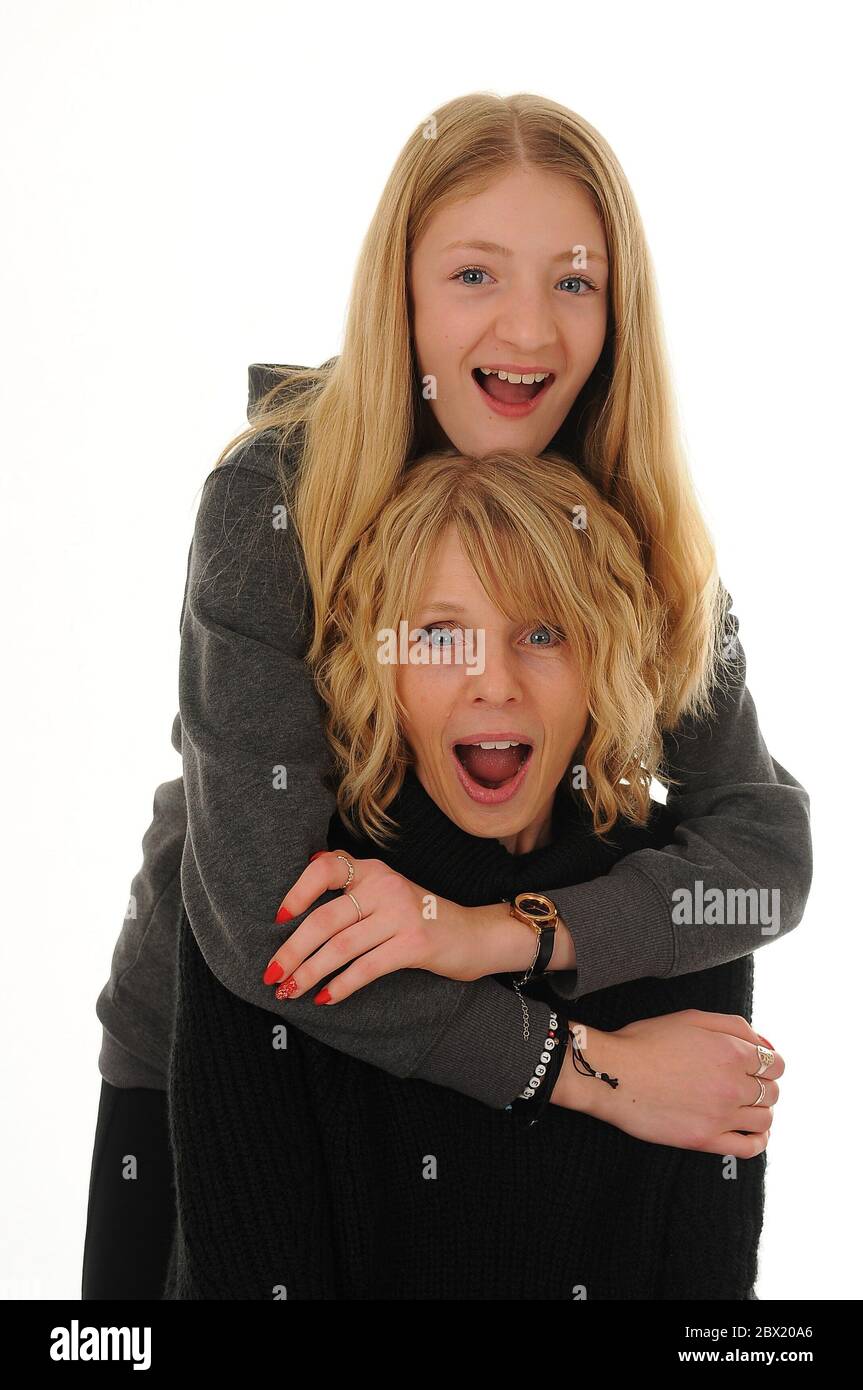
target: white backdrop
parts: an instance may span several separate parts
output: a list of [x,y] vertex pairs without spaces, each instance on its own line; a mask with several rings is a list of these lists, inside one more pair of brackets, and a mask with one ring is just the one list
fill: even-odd
[[778,1044],[787,1064],[768,1153],[768,1190],[758,1289],[760,1298],[859,1298],[858,1037],[860,961],[853,744],[859,729],[860,394],[859,109],[849,6],[758,3],[562,6],[440,0],[433,6],[98,0],[6,7],[0,56],[3,215],[0,221],[3,584],[6,630],[2,1007],[6,1140],[0,1148],[5,1298],[78,1298],[91,1152],[99,1092],[97,996],[107,978],[157,784],[182,772],[168,737],[177,705],[178,620],[199,489],[221,446],[245,424],[246,370],[251,361],[317,364],[339,351],[354,257],[395,156],[409,133],[438,103],[472,90],[541,92],[583,113],[610,141],[632,181],[655,260],[689,456],[735,605],[764,736],[771,751],[811,792],[816,856],[815,882],[803,924],[756,955],[756,1027]]

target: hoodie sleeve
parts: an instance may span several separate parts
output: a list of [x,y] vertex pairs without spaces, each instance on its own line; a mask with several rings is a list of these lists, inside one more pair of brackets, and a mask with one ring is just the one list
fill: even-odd
[[686,719],[664,738],[664,769],[680,781],[668,791],[667,805],[676,822],[672,840],[663,848],[642,848],[616,862],[607,876],[552,893],[576,947],[576,968],[548,976],[556,995],[568,1001],[601,988],[648,976],[671,977],[711,968],[746,954],[790,932],[802,919],[813,872],[808,794],[799,782],[770,755],[760,731],[755,704],[746,685],[746,662],[730,597],[726,605],[725,652],[729,662],[720,688],[714,689],[715,716],[708,720]]

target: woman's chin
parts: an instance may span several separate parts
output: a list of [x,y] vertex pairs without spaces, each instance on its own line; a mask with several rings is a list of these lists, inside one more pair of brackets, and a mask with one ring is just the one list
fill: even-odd
[[453,752],[451,767],[430,775],[427,767],[415,763],[412,770],[438,808],[455,824],[466,833],[479,837],[498,839],[516,835],[535,822],[540,807],[554,800],[554,787],[550,786],[543,797],[537,797],[535,784],[538,768],[533,763],[532,754],[524,761],[515,775],[497,787],[487,787],[473,779]]

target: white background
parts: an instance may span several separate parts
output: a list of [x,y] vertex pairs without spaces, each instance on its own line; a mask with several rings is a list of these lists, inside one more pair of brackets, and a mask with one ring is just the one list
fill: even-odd
[[1,1150],[5,1297],[78,1298],[102,1031],[95,1014],[159,783],[182,772],[168,737],[177,705],[178,620],[199,489],[221,446],[244,425],[249,362],[319,363],[338,352],[355,254],[398,150],[435,105],[472,90],[540,92],[580,112],[606,135],[630,177],[654,256],[689,456],[740,622],[752,689],[768,748],[810,791],[817,871],[804,923],[756,955],[756,1026],[784,1052],[787,1066],[768,1153],[768,1190],[758,1289],[761,1298],[859,1298],[859,819],[858,815],[860,471],[859,81],[850,7],[842,4],[450,4],[135,3],[34,3],[5,9],[0,43],[2,532],[6,634],[2,1009],[6,1134]]

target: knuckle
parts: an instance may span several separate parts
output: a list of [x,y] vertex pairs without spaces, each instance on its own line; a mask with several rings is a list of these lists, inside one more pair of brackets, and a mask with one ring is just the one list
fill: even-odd
[[350,929],[345,929],[334,936],[331,940],[330,945],[335,955],[341,960],[351,959],[357,952],[357,946],[354,934]]
[[742,1039],[729,1034],[716,1034],[718,1041],[718,1049],[722,1064],[731,1068],[737,1075],[742,1070],[747,1070],[752,1059],[752,1047]]

